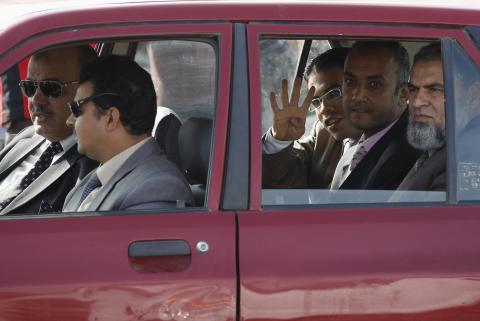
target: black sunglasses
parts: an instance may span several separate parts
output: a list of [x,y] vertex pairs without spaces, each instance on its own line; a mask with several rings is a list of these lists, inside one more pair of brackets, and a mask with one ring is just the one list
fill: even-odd
[[69,85],[69,84],[78,83],[78,81],[60,82],[62,81],[50,80],[37,81],[31,80],[21,80],[19,85],[23,94],[27,97],[33,97],[38,87],[42,92],[42,93],[48,97],[55,98],[62,96],[63,92],[63,88]]
[[[68,103],[69,109],[70,107],[71,112],[75,117],[79,117],[81,114],[81,109],[80,109],[82,105],[91,101],[94,101],[104,97],[105,96],[109,96],[119,98],[121,97],[121,95],[114,93],[100,93],[100,94],[92,96],[87,97],[79,100]],[[105,102],[102,104],[98,104],[99,107],[103,109],[110,107],[112,105],[106,106]]]

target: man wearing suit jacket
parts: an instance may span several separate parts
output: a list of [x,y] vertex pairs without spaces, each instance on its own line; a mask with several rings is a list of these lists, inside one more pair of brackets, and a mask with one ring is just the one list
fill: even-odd
[[397,42],[358,41],[352,47],[347,57],[344,68],[343,87],[343,104],[349,119],[353,126],[363,132],[357,144],[352,144],[345,149],[336,169],[332,182],[331,189],[370,189],[393,190],[397,188],[418,157],[419,152],[408,144],[406,136],[406,130],[408,122],[408,112],[407,108],[408,90],[407,85],[409,70],[409,61],[408,54],[401,44]]
[[80,68],[96,57],[95,52],[90,46],[80,46],[52,49],[35,54],[31,58],[28,66],[27,79],[20,82],[20,86],[24,95],[28,97],[28,106],[33,124],[22,131],[0,152],[0,215],[21,213],[28,214],[34,214],[45,211],[60,211],[66,195],[76,182],[95,167],[96,163],[77,152],[75,140],[71,128],[66,125],[66,120],[70,114],[67,103],[73,99],[75,95]]
[[79,85],[75,101],[69,104],[72,114],[68,120],[69,124],[74,125],[78,140],[78,151],[99,162],[100,166],[89,174],[68,194],[63,208],[63,212],[82,211],[143,210],[154,210],[181,207],[193,203],[193,197],[188,183],[176,166],[168,160],[165,154],[150,134],[153,128],[156,112],[156,95],[150,75],[130,58],[112,55],[96,59],[81,71]]
[[[282,83],[282,89],[280,103],[283,108],[279,108],[275,93],[270,93],[270,100],[273,113],[273,125],[262,138],[263,147],[262,164],[262,183],[264,188],[327,188],[330,184],[337,164],[341,156],[344,139],[359,139],[361,132],[352,127],[345,115],[342,104],[341,91],[344,64],[349,48],[333,48],[314,58],[305,69],[304,80],[307,81],[308,88],[315,87],[299,108],[298,103],[301,82],[298,78],[294,83],[290,100],[287,92],[286,79]],[[315,111],[317,120],[309,137],[298,139],[304,134],[306,117],[309,109]]]
[[409,90],[409,102],[410,116],[407,133],[409,143],[414,147],[423,151],[422,154],[399,186],[398,190],[412,190],[445,191],[446,187],[446,158],[445,135],[445,115],[443,74],[441,50],[440,43],[435,42],[420,49],[415,56],[410,75]]

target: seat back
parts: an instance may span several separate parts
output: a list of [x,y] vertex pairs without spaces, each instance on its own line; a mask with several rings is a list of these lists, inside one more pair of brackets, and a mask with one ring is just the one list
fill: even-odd
[[157,142],[166,154],[167,158],[174,163],[181,169],[180,152],[179,154],[178,138],[179,132],[182,125],[179,119],[173,113],[169,113],[161,118],[157,124],[155,132],[154,137]]
[[181,166],[191,185],[192,192],[197,206],[201,206],[204,202],[210,159],[210,155],[212,132],[212,119],[192,117],[187,120],[180,128],[178,138],[178,143],[180,155]]

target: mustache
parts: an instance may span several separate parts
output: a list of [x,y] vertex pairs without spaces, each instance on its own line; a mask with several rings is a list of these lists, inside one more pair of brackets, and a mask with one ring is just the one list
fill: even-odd
[[53,115],[54,114],[48,107],[44,106],[35,105],[31,107],[31,112],[32,114],[36,114]]

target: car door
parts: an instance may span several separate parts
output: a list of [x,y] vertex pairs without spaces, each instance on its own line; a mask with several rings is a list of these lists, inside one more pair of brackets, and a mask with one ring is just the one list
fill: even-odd
[[[368,7],[343,9],[312,7],[311,11],[319,12],[318,19],[337,19],[343,23],[326,24],[309,22],[248,25],[248,35],[251,106],[251,175],[250,210],[238,213],[241,320],[478,320],[480,292],[479,228],[480,223],[476,177],[476,163],[470,163],[459,171],[458,148],[459,111],[462,105],[453,77],[462,78],[468,69],[478,82],[480,59],[479,51],[462,29],[428,25],[390,25],[380,9],[378,19],[383,23],[346,23],[351,12],[356,11],[360,20],[374,20]],[[329,201],[331,190],[299,189],[262,189],[262,136],[271,124],[271,116],[264,117],[265,110],[269,110],[268,99],[263,99],[273,87],[264,86],[265,72],[273,69],[279,74],[277,82],[289,75],[276,70],[289,64],[286,51],[277,51],[275,57],[261,41],[281,41],[292,42],[304,39],[325,40],[346,44],[364,38],[395,40],[407,42],[441,40],[444,60],[448,160],[447,158],[448,186],[446,192],[431,192],[432,199],[424,199],[420,192],[412,194],[412,198],[404,203],[393,204],[379,199],[381,191],[347,191],[341,200]],[[397,21],[403,19],[414,22],[415,12],[406,10],[410,14],[391,18]],[[465,193],[456,182],[464,177]],[[419,13],[423,17],[436,12],[426,10]],[[275,61],[270,68],[265,67],[266,60]],[[322,9],[326,9],[331,16],[322,16]],[[298,18],[292,9],[290,20]],[[290,50],[296,50],[299,45],[289,45]],[[456,68],[463,58],[464,68]]]
[[[214,104],[211,111],[213,119],[213,132],[209,156],[209,168],[205,203],[196,207],[185,207],[167,211],[49,214],[28,213],[0,218],[0,249],[2,256],[0,267],[0,320],[234,320],[236,311],[236,253],[234,212],[220,210],[220,199],[222,194],[223,162],[226,146],[232,43],[232,27],[227,23],[165,23],[153,21],[147,24],[137,20],[143,10],[162,11],[151,7],[127,7],[133,21],[117,23],[116,8],[102,8],[106,23],[98,27],[89,23],[96,10],[56,12],[31,20],[26,19],[3,34],[5,38],[12,39],[12,34],[24,29],[27,36],[38,22],[48,23],[50,30],[24,38],[19,38],[18,43],[8,48],[2,48],[2,52],[8,52],[8,59],[4,59],[0,69],[1,74],[11,65],[39,50],[55,45],[68,45],[72,43],[104,43],[115,40],[142,40],[183,39],[206,41],[212,45],[214,68],[211,72],[214,80]],[[65,22],[74,17],[77,26],[71,27]]]

